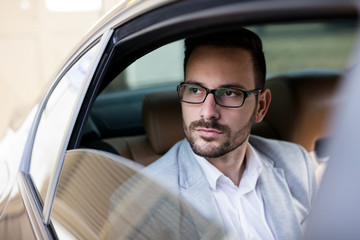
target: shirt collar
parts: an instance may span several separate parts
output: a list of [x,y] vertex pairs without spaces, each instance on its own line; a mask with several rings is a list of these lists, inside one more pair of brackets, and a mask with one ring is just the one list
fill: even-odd
[[[263,168],[261,161],[257,152],[252,146],[248,143],[246,150],[246,168],[244,172],[243,176],[240,182],[239,189],[243,189],[243,191],[250,191],[251,189],[255,189],[257,180]],[[204,158],[194,153],[195,158],[200,165],[207,179],[212,190],[217,190],[217,183],[220,178],[229,179],[225,175],[214,166],[210,162]]]
[[217,182],[219,178],[224,174],[220,171],[207,160],[205,158],[194,153],[194,155],[196,159],[200,165],[209,183],[212,190],[216,190]]
[[260,175],[263,168],[263,166],[258,154],[256,150],[249,144],[248,145],[246,151],[246,168],[242,177],[239,187],[240,191],[244,194],[252,190],[255,190],[257,181]]

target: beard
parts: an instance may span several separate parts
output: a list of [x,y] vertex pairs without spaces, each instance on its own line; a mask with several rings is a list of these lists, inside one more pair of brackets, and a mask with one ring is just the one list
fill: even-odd
[[[195,121],[190,124],[187,128],[184,122],[183,122],[185,134],[188,141],[191,147],[196,154],[205,158],[216,158],[221,157],[230,152],[236,149],[243,144],[249,137],[253,123],[256,111],[255,109],[249,121],[244,124],[239,130],[233,133],[229,127],[221,124],[216,120],[205,121],[204,119],[200,119],[199,121]],[[195,132],[198,127],[204,128],[215,129],[223,133],[221,137],[217,138],[200,136],[196,137],[200,139],[196,139]],[[220,141],[220,143],[217,147],[213,142],[216,141]],[[201,139],[204,141],[199,141]]]

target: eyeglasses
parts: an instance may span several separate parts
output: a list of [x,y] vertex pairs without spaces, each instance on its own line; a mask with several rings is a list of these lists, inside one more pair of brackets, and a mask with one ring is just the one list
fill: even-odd
[[209,93],[211,93],[214,95],[214,99],[217,104],[224,107],[237,108],[241,107],[244,103],[246,98],[252,95],[260,93],[264,89],[257,89],[250,91],[245,91],[235,88],[228,88],[208,89],[204,87],[200,86],[196,84],[190,84],[182,83],[177,86],[178,97],[180,101],[192,104],[200,104],[204,102]]

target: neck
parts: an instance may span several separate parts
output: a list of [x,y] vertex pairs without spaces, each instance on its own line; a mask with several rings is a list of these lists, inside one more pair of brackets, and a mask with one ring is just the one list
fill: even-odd
[[231,179],[232,182],[237,186],[239,186],[240,181],[245,170],[246,166],[245,156],[247,144],[243,144],[243,145],[219,158],[207,158],[207,160],[226,176]]

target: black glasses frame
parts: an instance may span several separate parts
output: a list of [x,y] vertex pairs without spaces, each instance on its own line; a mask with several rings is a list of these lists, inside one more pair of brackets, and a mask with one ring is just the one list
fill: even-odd
[[[212,93],[215,101],[217,105],[224,107],[231,108],[238,108],[242,107],[245,101],[249,96],[261,93],[264,90],[260,88],[249,91],[246,91],[236,88],[229,87],[225,89],[231,89],[242,92],[244,95],[243,101],[242,101],[241,105],[237,106],[229,106],[218,103],[216,97],[216,91],[220,90],[218,89],[223,89],[225,88],[209,89],[208,88],[198,85],[199,84],[194,84],[180,83],[177,87],[178,97],[180,101],[191,104],[200,104],[204,103],[209,93]],[[206,94],[202,102],[191,102],[183,100],[181,94],[180,88],[183,86],[187,86],[185,85],[193,85],[197,86],[206,90]]]

